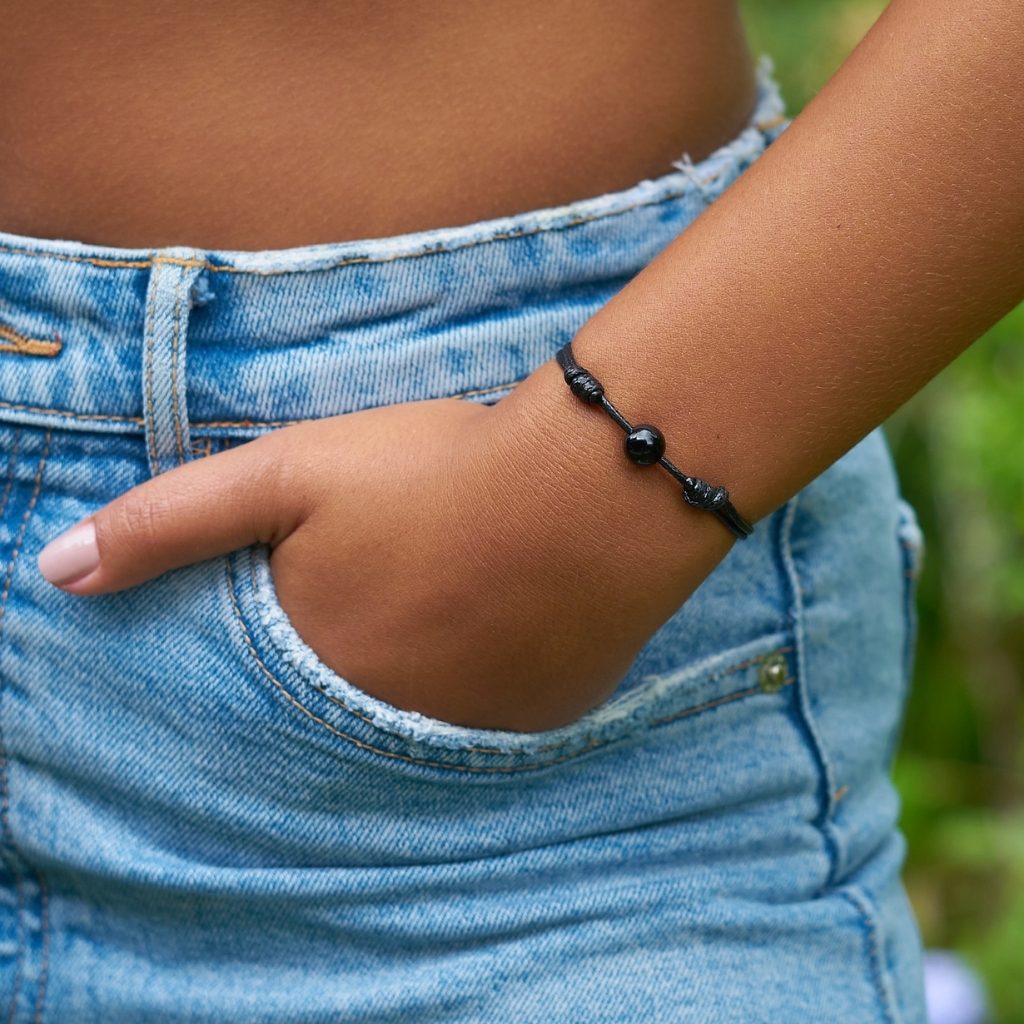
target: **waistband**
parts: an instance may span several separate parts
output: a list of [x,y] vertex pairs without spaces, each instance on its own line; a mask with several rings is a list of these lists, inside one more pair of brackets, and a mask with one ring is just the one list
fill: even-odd
[[697,164],[684,155],[666,175],[614,192],[563,205],[465,225],[381,238],[260,251],[229,251],[182,246],[132,249],[0,233],[0,420],[53,428],[155,434],[169,458],[185,450],[182,433],[250,435],[292,423],[386,403],[451,396],[495,402],[554,353],[595,310],[640,270],[753,162],[788,123],[770,57],[758,61],[758,101],[748,124],[734,139]]

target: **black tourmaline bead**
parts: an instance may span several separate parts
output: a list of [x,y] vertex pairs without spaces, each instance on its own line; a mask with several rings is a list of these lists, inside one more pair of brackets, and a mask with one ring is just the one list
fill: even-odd
[[626,435],[625,442],[626,453],[630,460],[639,465],[651,465],[657,463],[665,452],[665,439],[660,430],[654,426],[641,424],[636,426]]

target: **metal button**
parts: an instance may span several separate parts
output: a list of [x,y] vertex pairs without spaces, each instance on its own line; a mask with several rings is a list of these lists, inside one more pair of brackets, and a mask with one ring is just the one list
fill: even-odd
[[784,655],[776,650],[764,656],[759,670],[758,683],[761,690],[768,693],[777,692],[786,682],[788,678],[788,664]]

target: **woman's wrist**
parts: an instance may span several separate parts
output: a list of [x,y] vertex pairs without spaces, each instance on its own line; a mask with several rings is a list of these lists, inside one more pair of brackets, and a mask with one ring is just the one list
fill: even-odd
[[[554,357],[537,368],[493,409],[495,432],[506,455],[502,460],[507,472],[519,476],[518,495],[534,507],[532,521],[543,523],[543,532],[557,541],[550,546],[596,587],[615,592],[625,608],[652,632],[670,616],[724,557],[737,539],[715,516],[686,504],[679,484],[657,465],[638,466],[625,456],[623,431],[603,410],[583,403],[571,392]],[[689,473],[682,452],[676,460],[671,436],[665,454]],[[619,407],[626,417],[642,423],[644,416],[623,402]],[[606,380],[598,374],[615,401],[613,374]]]
[[[954,0],[941,0],[942,18],[923,0],[892,4],[836,76],[755,163],[579,330],[572,344],[578,364],[595,374],[629,422],[649,422],[664,431],[667,457],[684,472],[726,487],[738,512],[755,525],[807,485],[881,423],[1020,298],[1024,250],[1019,182],[1020,120],[1014,115],[1021,91],[1006,59],[1019,45],[1021,24],[1006,22],[1006,5],[996,0],[971,7],[967,35]],[[715,517],[685,505],[678,486],[657,466],[637,467],[624,456],[621,429],[604,411],[577,400],[552,358],[495,408],[538,500],[566,519],[579,536],[579,553],[620,574],[637,595],[674,585],[684,598],[698,564],[709,571],[735,540]],[[933,103],[936,84],[957,100],[956,114]],[[935,218],[940,209],[956,229]]]

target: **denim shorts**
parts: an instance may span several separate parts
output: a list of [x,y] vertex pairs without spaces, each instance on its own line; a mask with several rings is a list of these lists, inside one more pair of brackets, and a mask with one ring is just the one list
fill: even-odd
[[924,1022],[919,936],[900,878],[904,850],[890,768],[913,662],[922,535],[879,427],[756,527],[651,638],[607,700],[567,726],[536,733],[467,728],[400,709],[364,692],[320,662],[279,605],[263,544],[193,564],[113,595],[77,598],[44,582],[35,560],[46,541],[148,477],[291,423],[382,405],[452,396],[492,404],[511,392],[727,188],[788,125],[768,62],[761,61],[759,105],[746,129],[710,156],[615,193],[496,220],[393,237],[256,252],[170,247],[145,251],[0,233],[0,1020],[16,1024],[372,1022],[645,1022]]

